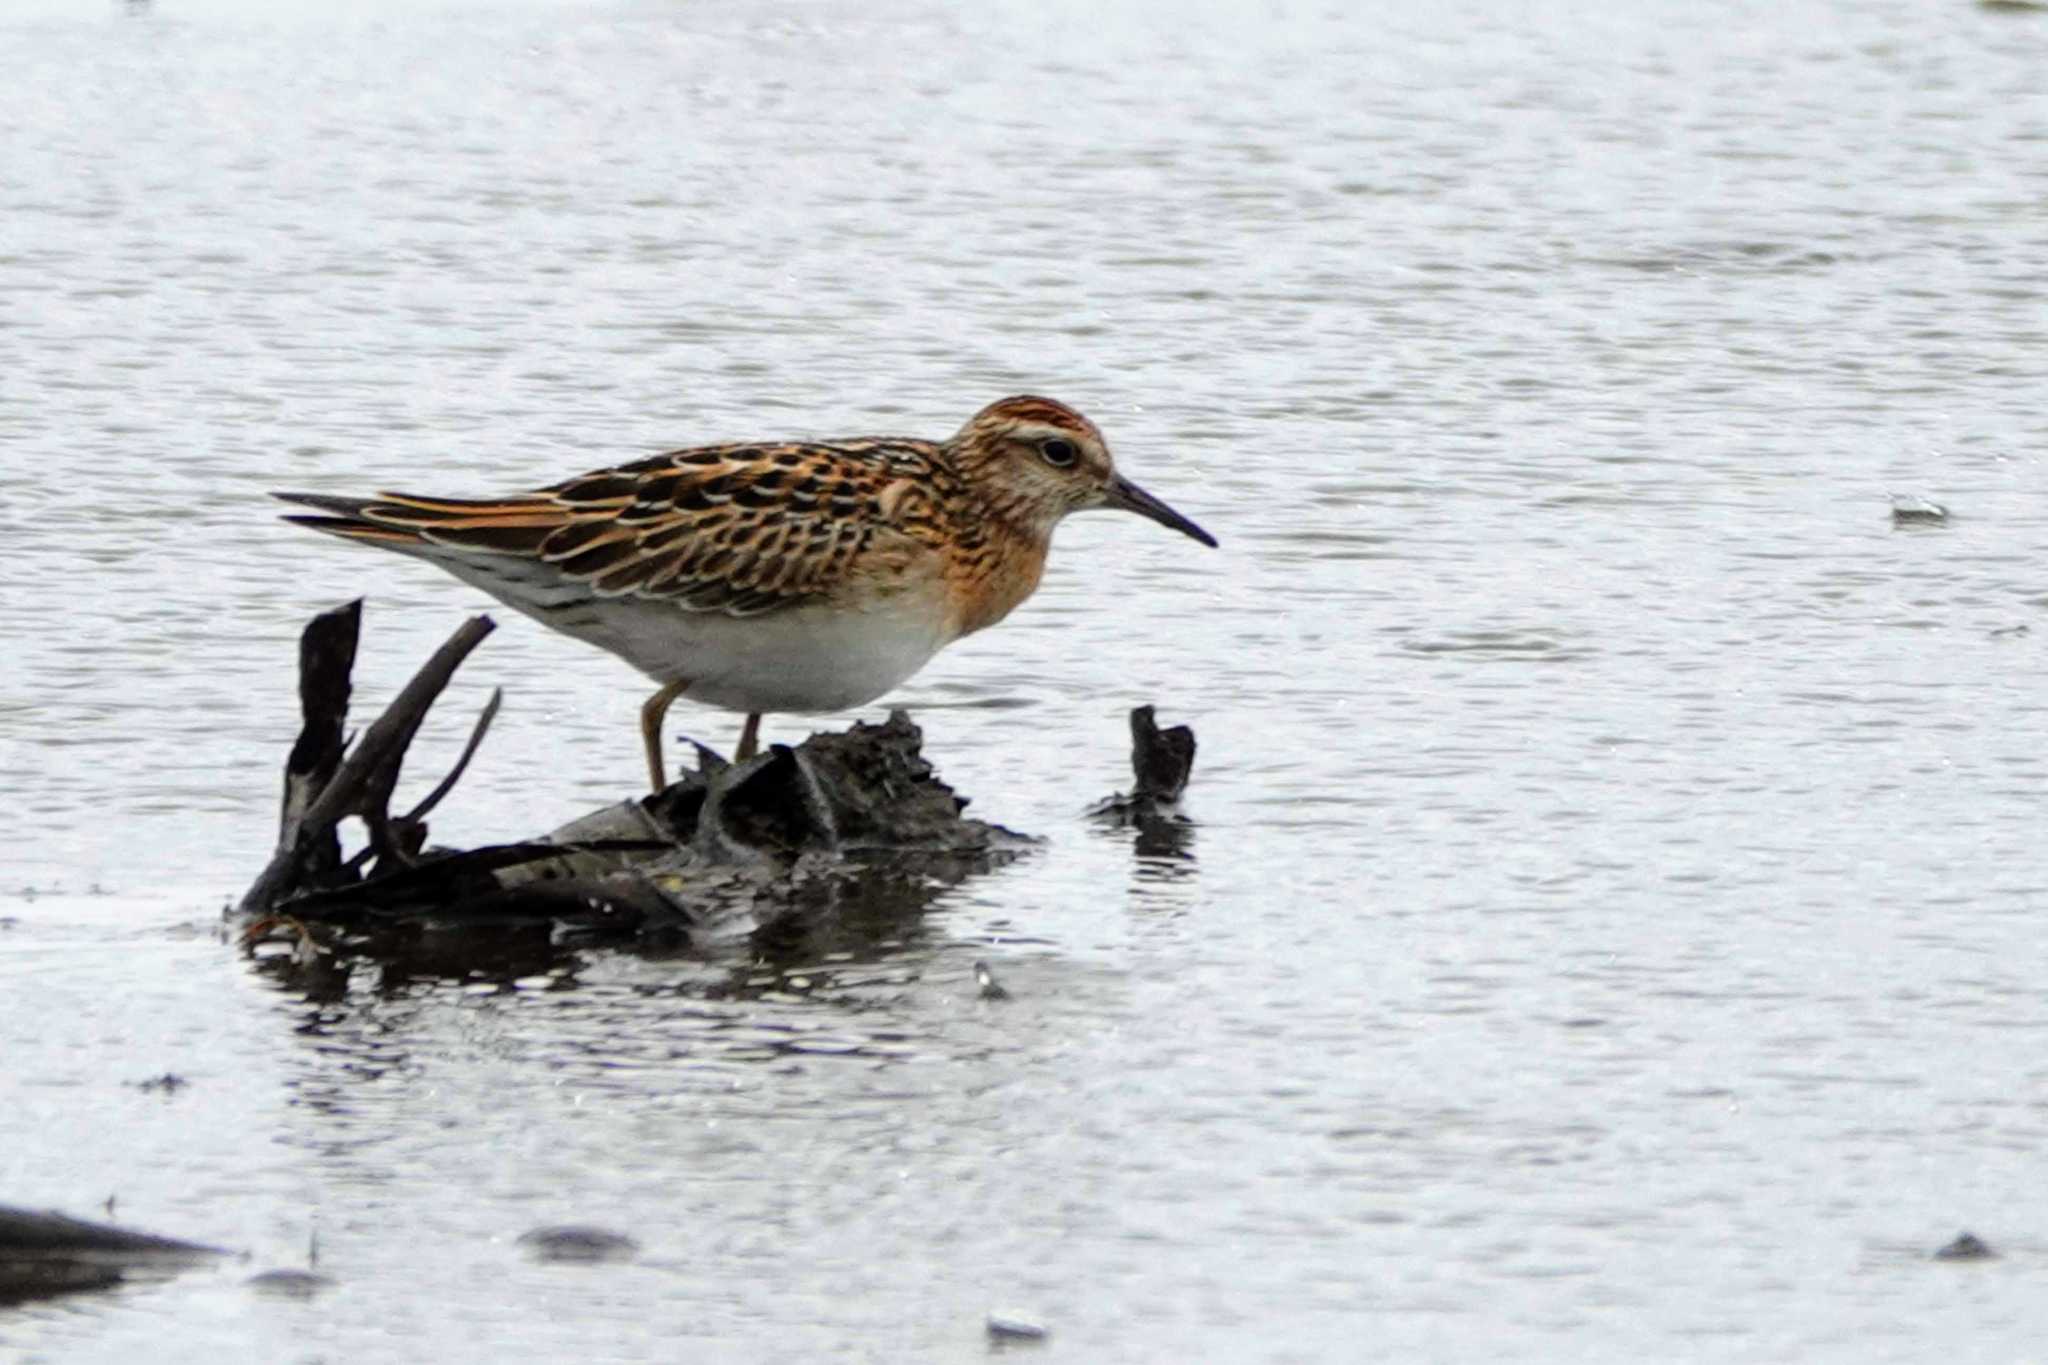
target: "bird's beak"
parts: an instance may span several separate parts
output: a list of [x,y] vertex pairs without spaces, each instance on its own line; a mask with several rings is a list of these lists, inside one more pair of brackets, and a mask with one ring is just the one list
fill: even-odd
[[1122,476],[1115,476],[1105,491],[1103,506],[1135,513],[1183,533],[1209,547],[1216,548],[1219,543],[1199,526]]

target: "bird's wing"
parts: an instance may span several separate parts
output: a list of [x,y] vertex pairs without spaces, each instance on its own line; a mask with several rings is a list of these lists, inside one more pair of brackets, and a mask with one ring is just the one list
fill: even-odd
[[329,515],[288,518],[320,530],[440,560],[509,555],[548,565],[598,594],[670,601],[689,609],[745,617],[827,597],[860,573],[871,549],[895,559],[920,549],[920,540],[897,525],[915,498],[917,443],[876,441],[830,444],[730,445],[683,450],[588,474],[530,493],[495,499],[451,499],[388,493],[365,499],[279,493]]

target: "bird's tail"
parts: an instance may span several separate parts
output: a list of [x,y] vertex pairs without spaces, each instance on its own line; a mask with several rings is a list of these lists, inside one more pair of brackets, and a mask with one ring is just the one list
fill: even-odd
[[284,518],[288,522],[350,539],[397,545],[417,542],[417,533],[406,529],[381,525],[364,514],[375,501],[370,499],[299,492],[273,492],[281,500],[318,509],[327,515],[291,515]]
[[289,515],[283,520],[344,538],[433,556],[435,551],[463,550],[530,555],[568,520],[560,507],[535,497],[488,500],[446,499],[387,493],[368,498],[297,492],[274,492],[280,500],[316,509],[323,515]]

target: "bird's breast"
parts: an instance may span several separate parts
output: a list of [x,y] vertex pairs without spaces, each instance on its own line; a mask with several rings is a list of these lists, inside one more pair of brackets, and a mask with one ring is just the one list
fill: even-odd
[[966,635],[999,622],[1033,593],[1041,580],[1046,558],[1044,548],[1020,542],[996,542],[980,553],[956,556],[948,566],[946,577],[956,635]]

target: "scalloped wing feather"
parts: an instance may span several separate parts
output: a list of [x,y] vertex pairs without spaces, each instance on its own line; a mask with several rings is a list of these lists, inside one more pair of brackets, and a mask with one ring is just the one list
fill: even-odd
[[573,478],[529,494],[499,499],[447,499],[388,493],[369,499],[298,499],[343,516],[303,519],[321,529],[435,558],[509,554],[545,564],[603,597],[629,596],[671,602],[687,610],[753,616],[830,596],[857,576],[863,555],[883,538],[892,558],[935,539],[929,499],[904,495],[934,475],[935,447],[917,441],[877,440],[826,444],[730,445],[684,450]]

